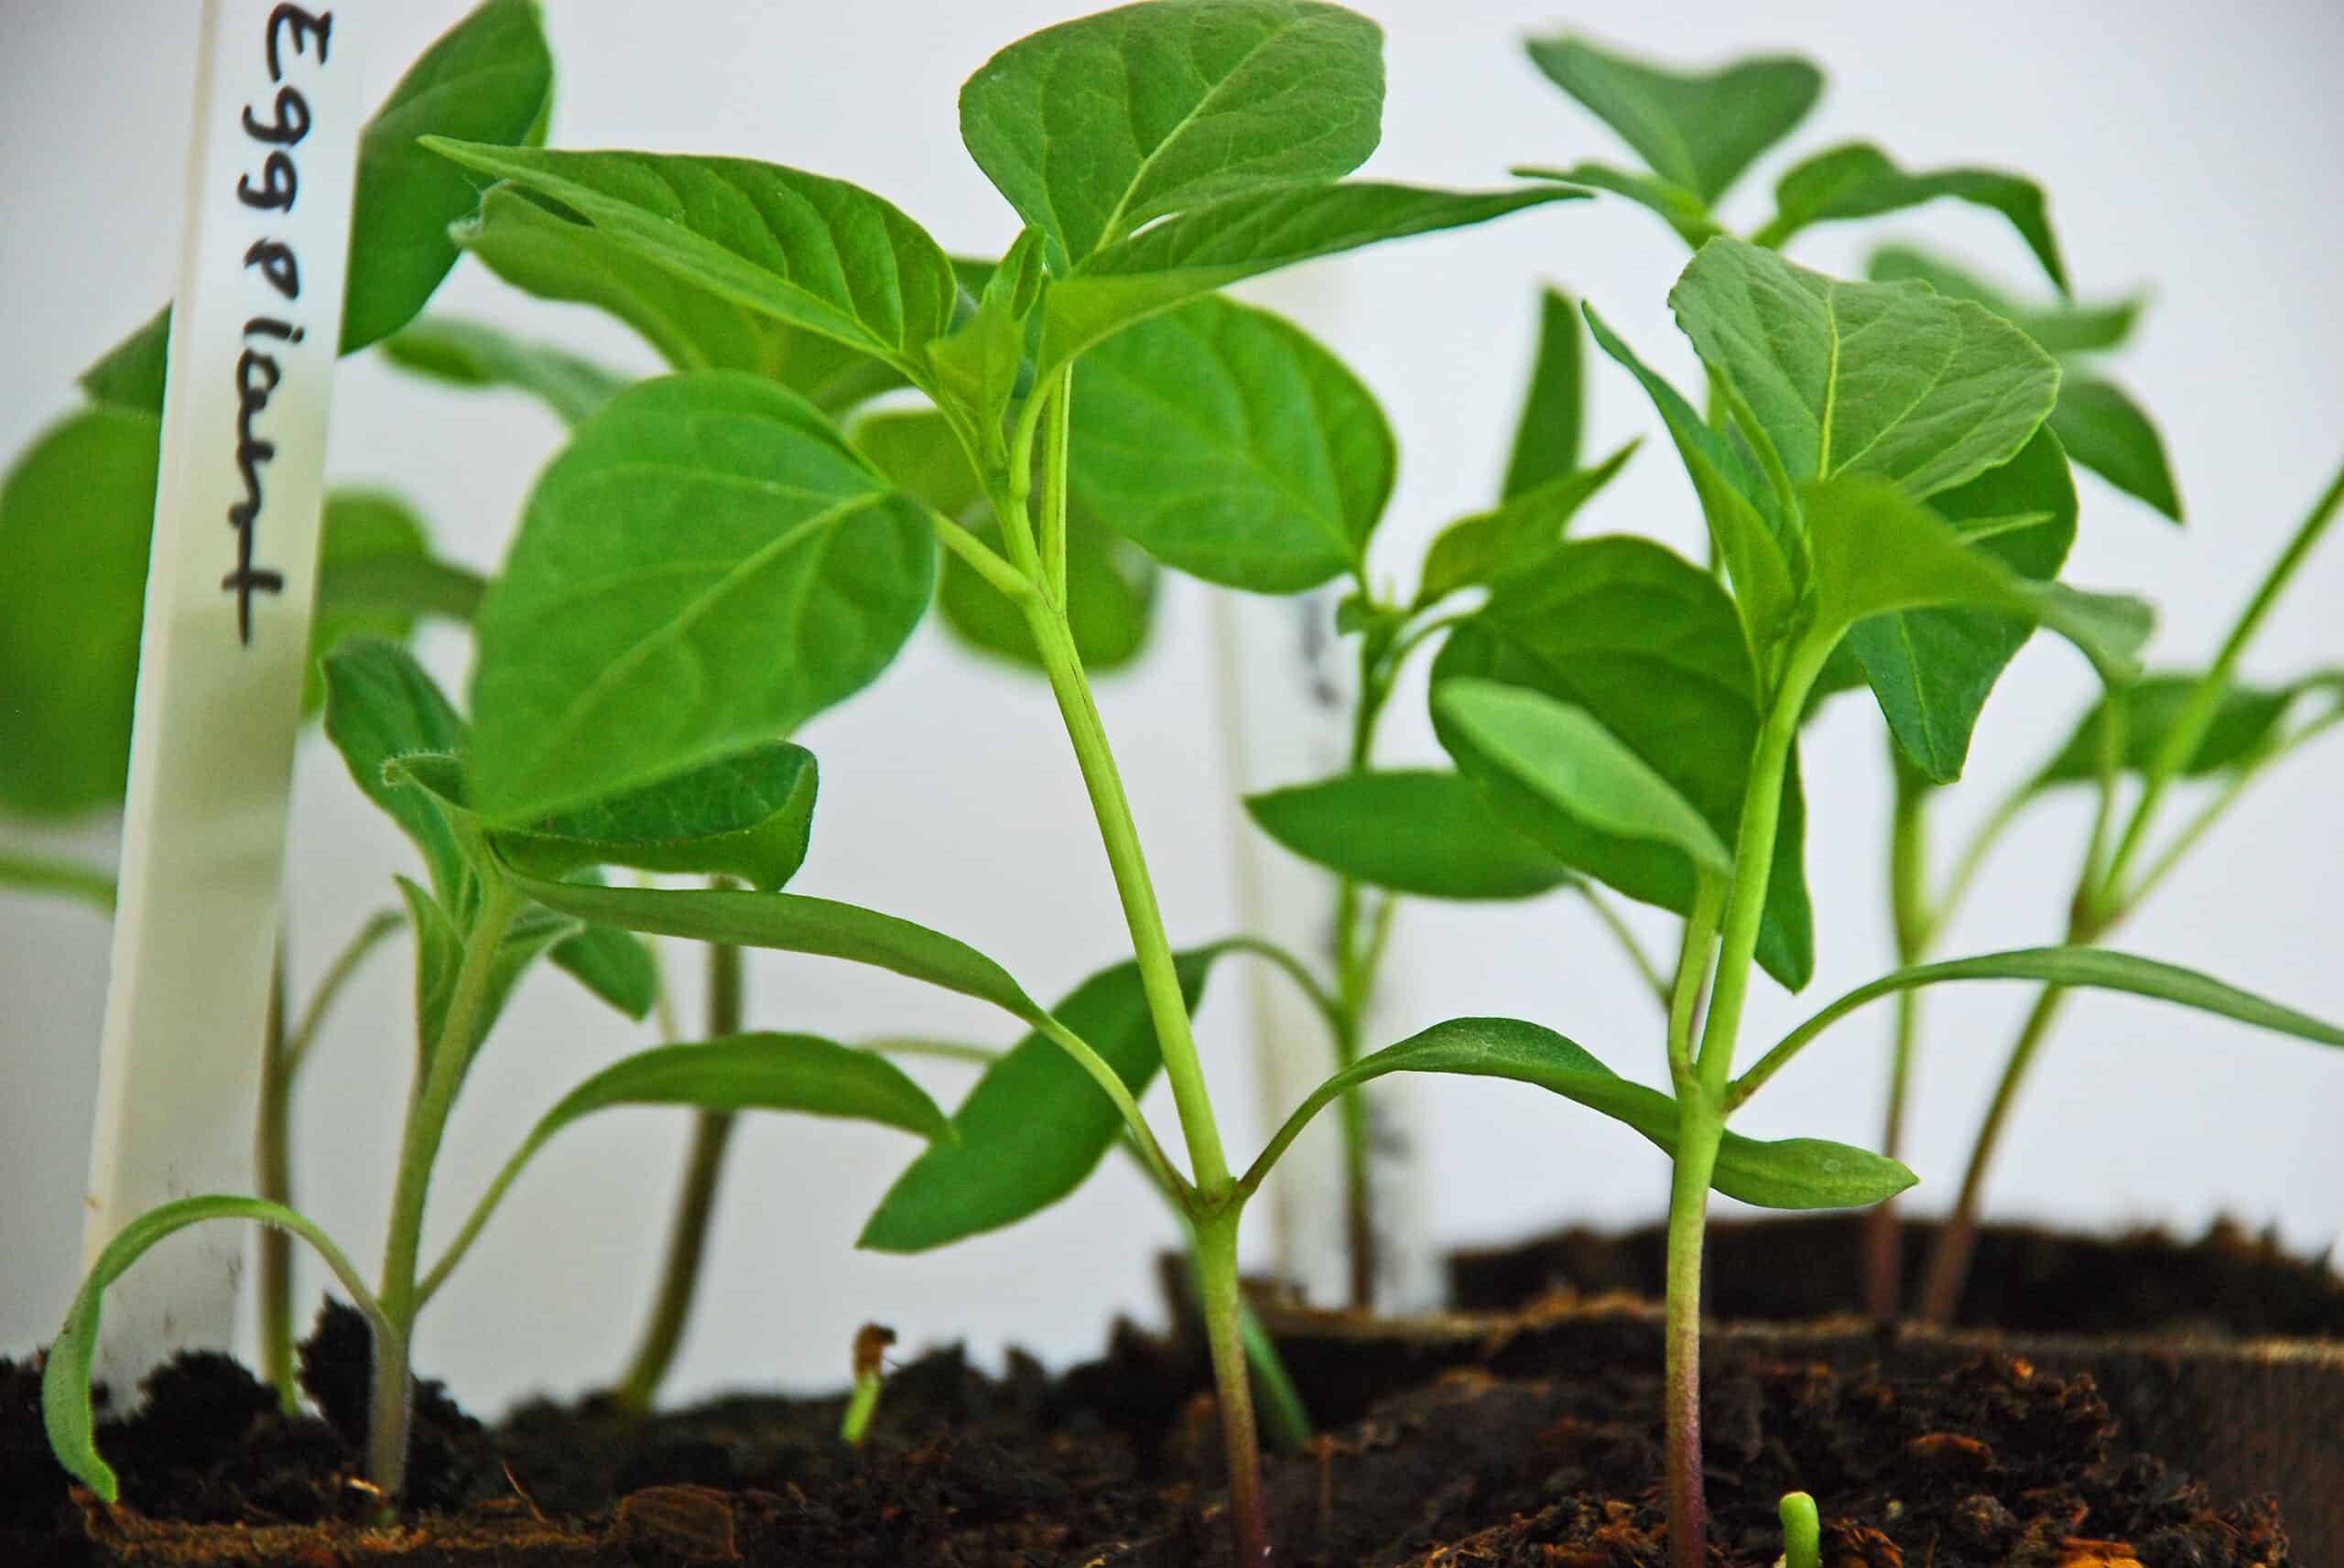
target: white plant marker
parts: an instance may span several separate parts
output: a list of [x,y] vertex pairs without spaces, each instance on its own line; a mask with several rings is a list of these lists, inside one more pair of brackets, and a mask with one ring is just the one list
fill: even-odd
[[[340,332],[361,101],[355,8],[252,0],[201,0],[186,220],[169,344],[157,500],[146,594],[88,1201],[90,1257],[142,1212],[163,1201],[207,1192],[251,1192],[253,1118],[279,906],[288,793],[316,567],[329,394]],[[227,1342],[246,1238],[243,1227],[204,1226],[165,1242],[114,1288],[107,1305],[99,1374],[124,1390],[176,1348]]]

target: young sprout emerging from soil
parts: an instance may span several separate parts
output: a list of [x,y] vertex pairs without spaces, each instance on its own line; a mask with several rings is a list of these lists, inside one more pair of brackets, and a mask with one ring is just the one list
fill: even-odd
[[1785,1549],[1779,1568],[1820,1568],[1820,1522],[1815,1499],[1805,1491],[1793,1491],[1781,1498],[1778,1509],[1784,1534]]
[[859,1446],[865,1437],[871,1421],[877,1408],[882,1389],[884,1356],[897,1337],[891,1328],[870,1323],[858,1331],[853,1346],[852,1393],[841,1422],[841,1437],[849,1446]]

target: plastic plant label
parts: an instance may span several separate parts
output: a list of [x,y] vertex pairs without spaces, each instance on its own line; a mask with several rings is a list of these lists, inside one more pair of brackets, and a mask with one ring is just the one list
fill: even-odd
[[[329,395],[340,330],[357,138],[361,124],[359,10],[246,0],[202,0],[198,38],[187,212],[170,334],[158,486],[128,774],[120,881],[92,1143],[88,1250],[92,1258],[123,1226],[157,1203],[200,1193],[250,1191],[253,1118],[279,909],[289,784],[316,564]],[[205,1227],[173,1241],[117,1287],[107,1314],[100,1374],[122,1389],[179,1346],[224,1344],[231,1332],[244,1238],[231,1227]]]

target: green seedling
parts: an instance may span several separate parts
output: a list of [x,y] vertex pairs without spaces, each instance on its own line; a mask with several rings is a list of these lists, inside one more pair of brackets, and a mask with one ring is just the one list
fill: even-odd
[[841,1428],[841,1439],[850,1446],[860,1446],[866,1434],[881,1394],[885,1353],[897,1337],[892,1329],[873,1323],[859,1329],[853,1346],[852,1390]]
[[1781,1498],[1778,1509],[1784,1534],[1785,1548],[1780,1568],[1820,1568],[1820,1521],[1815,1499],[1804,1491],[1793,1491]]

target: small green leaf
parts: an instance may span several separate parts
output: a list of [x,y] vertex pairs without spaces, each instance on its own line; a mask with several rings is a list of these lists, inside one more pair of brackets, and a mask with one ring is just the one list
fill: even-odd
[[1528,40],[1529,57],[1554,82],[1608,124],[1663,178],[1691,192],[1704,203],[1713,205],[1750,164],[1799,124],[1820,94],[1824,78],[1810,62],[1791,57],[1753,58],[1708,74],[1678,73],[1599,49],[1580,38],[1558,35]]
[[1594,468],[1565,473],[1525,491],[1514,492],[1496,509],[1460,519],[1445,527],[1427,547],[1416,604],[1420,610],[1464,588],[1488,585],[1514,571],[1531,569],[1543,563],[1559,544],[1577,512],[1620,470],[1637,445],[1631,440]]
[[1573,880],[1570,869],[1495,816],[1481,791],[1459,773],[1427,770],[1344,773],[1316,783],[1252,795],[1243,803],[1256,825],[1287,850],[1349,879],[1413,895],[1461,900],[1515,899],[1536,896]]
[[624,866],[645,871],[734,876],[763,891],[777,890],[797,872],[808,850],[819,773],[813,753],[790,742],[774,741],[667,780],[492,834],[498,853],[535,876],[555,881],[587,866]]
[[2182,506],[2159,432],[2143,410],[2118,385],[2100,378],[2071,373],[2063,379],[2059,398],[2047,421],[2076,461],[2176,522],[2182,521]]
[[1953,487],[2010,460],[2040,426],[2057,395],[2059,367],[2016,328],[1971,303],[1946,299],[1924,286],[1843,282],[1796,266],[1767,249],[1720,238],[1703,246],[1669,294],[1678,322],[1702,356],[1741,395],[1774,446],[1794,484],[1850,470],[1895,481],[1915,497]]
[[1687,854],[1699,875],[1731,877],[1733,859],[1716,832],[1670,784],[1585,710],[1524,687],[1469,678],[1443,682],[1432,690],[1432,711],[1460,737],[1480,766],[1496,769],[1582,830],[1568,836],[1575,844],[1585,832],[1667,845]]
[[537,482],[505,568],[481,611],[474,691],[473,803],[490,823],[506,827],[673,776],[768,741],[867,685],[886,666],[924,612],[935,580],[936,543],[925,512],[881,478],[810,406],[772,384],[733,373],[705,372],[647,382],[623,394],[583,427]]
[[[1035,1032],[991,1064],[951,1119],[952,1141],[935,1142],[897,1179],[863,1228],[858,1246],[894,1253],[926,1250],[1015,1223],[1073,1193],[1124,1132],[1123,1115],[1057,1043]],[[1092,975],[1050,1010],[1059,1022],[1091,1046],[1136,1098],[1145,1093],[1161,1065],[1159,1045],[1136,964],[1126,962]],[[1214,945],[1174,957],[1185,1003],[1193,1011],[1213,963],[1227,948]]]
[[373,1324],[381,1314],[364,1281],[335,1244],[315,1223],[297,1211],[254,1197],[201,1195],[175,1200],[146,1212],[124,1227],[103,1250],[84,1278],[48,1352],[42,1374],[42,1416],[49,1445],[60,1465],[109,1505],[120,1501],[118,1478],[97,1453],[91,1382],[99,1334],[103,1291],[157,1243],[190,1226],[212,1219],[247,1219],[288,1230],[313,1247]]
[[2127,341],[2145,303],[2140,296],[2100,303],[2056,303],[2046,306],[2022,305],[1999,287],[1938,256],[1906,246],[1891,244],[1873,251],[1866,273],[1872,282],[1924,281],[1949,297],[1972,301],[2017,326],[2048,353],[2065,355],[2112,350]]
[[1049,236],[1052,268],[1060,272],[1155,218],[1228,195],[1273,186],[1337,178],[1362,162],[1378,144],[1384,86],[1381,31],[1373,22],[1337,6],[1301,0],[1197,0],[1185,5],[1132,5],[1043,29],[999,51],[963,85],[959,102],[962,138],[974,160],[1027,222]]
[[1584,427],[1582,341],[1579,310],[1572,300],[1552,287],[1542,289],[1538,339],[1502,487],[1501,500],[1512,500],[1574,472],[1578,468]]
[[[2120,708],[2124,727],[2120,768],[2131,772],[2146,771],[2161,755],[2172,730],[2189,704],[2199,676],[2170,672],[2151,676],[2112,695],[2102,696],[2037,777],[2037,787],[2099,780],[2100,726],[2111,700]],[[2336,690],[2344,681],[2344,675],[2328,671],[2280,688],[2227,687],[2202,741],[2176,772],[2181,777],[2203,777],[2229,772],[2258,759],[2277,736],[2280,724],[2295,703],[2310,689]]]
[[1812,156],[1785,173],[1776,185],[1777,214],[1762,232],[1762,241],[1777,246],[1810,224],[1874,216],[1915,206],[1941,198],[1952,198],[1997,211],[2011,223],[2063,295],[2069,287],[2058,247],[2047,220],[2044,192],[2035,181],[2002,171],[1964,168],[1914,173],[1901,169],[1878,146],[1852,142]]
[[463,168],[513,182],[528,192],[576,213],[624,254],[729,302],[837,341],[910,374],[920,371],[923,346],[950,329],[960,291],[949,259],[925,231],[889,202],[849,183],[754,160],[623,152],[563,152],[479,146],[434,137],[425,144]]
[[454,914],[431,893],[404,876],[394,876],[409,920],[415,943],[414,1003],[418,1080],[422,1075],[440,1034],[461,962],[464,941]]
[[1304,262],[1384,242],[1480,223],[1531,207],[1584,197],[1579,190],[1543,189],[1463,192],[1366,182],[1287,187],[1232,197],[1163,221],[1092,255],[1073,275],[1058,279],[1045,297],[1041,365],[1046,372],[1124,328],[1233,283]]
[[157,470],[160,422],[146,414],[103,407],[81,410],[42,433],[0,482],[0,811],[30,818],[63,818],[119,805],[125,789]]
[[611,927],[587,926],[559,941],[549,950],[548,958],[598,998],[631,1019],[641,1021],[656,1007],[662,981],[657,962],[646,946],[630,933]]
[[1396,463],[1395,442],[1373,396],[1330,352],[1277,316],[1220,299],[1199,299],[1177,313],[1132,328],[1092,351],[1082,362],[1073,413],[1070,479],[1074,498],[1159,560],[1211,582],[1264,593],[1295,592],[1363,568],[1368,540],[1390,496]]
[[[1904,753],[1925,778],[1940,784],[1959,777],[1978,717],[1993,685],[2035,628],[2031,619],[1991,610],[1945,608],[1905,611],[1872,618],[1854,626],[1848,638]],[[2014,516],[2040,519],[1978,539],[1973,547],[1993,557],[2020,578],[2047,582],[2060,570],[2075,535],[2078,503],[2071,476],[2056,436],[2042,428],[2012,461],[1930,499],[1930,508],[1963,533]]]
[[996,427],[1020,384],[1020,372],[1026,368],[1027,319],[1038,297],[1042,283],[1039,231],[1026,229],[1003,261],[991,269],[976,310],[950,332],[928,342],[926,352],[934,386],[978,428]]
[[172,309],[167,304],[143,325],[83,372],[76,380],[83,391],[96,404],[158,415],[163,404]]
[[[1502,1018],[1460,1018],[1445,1022],[1361,1059],[1322,1083],[1285,1124],[1255,1169],[1262,1170],[1319,1109],[1347,1090],[1387,1074],[1404,1071],[1503,1078],[1534,1085],[1620,1121],[1674,1156],[1678,1121],[1677,1105],[1666,1093],[1623,1079],[1565,1036],[1529,1022]],[[1820,1140],[1757,1141],[1724,1132],[1710,1183],[1716,1191],[1743,1202],[1781,1210],[1867,1206],[1913,1186],[1917,1179],[1899,1162],[1859,1149]]]
[[313,614],[302,702],[305,716],[320,708],[326,697],[320,661],[348,636],[366,636],[396,643],[407,639],[417,617],[414,607],[345,598],[353,583],[414,573],[431,559],[425,528],[403,501],[383,492],[339,491],[325,497],[320,527],[318,593]]
[[[1722,842],[1737,831],[1759,724],[1753,663],[1732,602],[1714,577],[1647,540],[1614,536],[1567,542],[1545,570],[1511,576],[1495,586],[1485,607],[1453,630],[1432,666],[1433,684],[1476,676],[1527,688],[1589,712],[1696,809]],[[1464,772],[1485,788],[1501,819],[1551,849],[1568,842],[1573,867],[1632,897],[1685,914],[1692,908],[1697,882],[1684,853],[1646,840],[1591,833],[1474,752],[1473,744],[1436,710],[1435,730]],[[1785,783],[1781,824],[1757,957],[1767,971],[1793,989],[1805,983],[1813,964],[1812,924],[1803,865],[1804,806],[1795,762]]]
[[850,904],[794,894],[720,890],[671,891],[597,886],[542,880],[514,870],[513,880],[534,898],[556,911],[592,924],[731,946],[762,947],[828,957],[874,966],[991,1003],[1030,1023],[1039,1023],[1043,1011],[997,963],[952,938],[910,922]]
[[385,357],[403,369],[451,384],[471,387],[509,387],[535,396],[566,424],[575,427],[601,407],[627,384],[627,379],[554,345],[516,339],[499,328],[480,322],[441,316],[424,317],[383,341]]
[[327,693],[324,731],[342,754],[358,789],[396,823],[424,856],[437,896],[451,907],[461,907],[469,873],[465,850],[442,803],[399,774],[385,772],[391,763],[420,754],[460,752],[469,739],[462,719],[415,658],[397,645],[378,638],[348,638],[321,662]]
[[1515,166],[1509,170],[1519,178],[1553,181],[1622,196],[1659,215],[1693,250],[1726,231],[1713,220],[1706,205],[1692,192],[1666,180],[1592,162],[1584,162],[1563,168],[1536,165]]
[[499,184],[484,193],[478,213],[454,227],[455,240],[505,282],[537,297],[590,305],[632,326],[677,370],[733,369],[776,380],[833,416],[905,383],[902,373],[880,360],[694,283],[582,220],[554,210],[516,188]]

